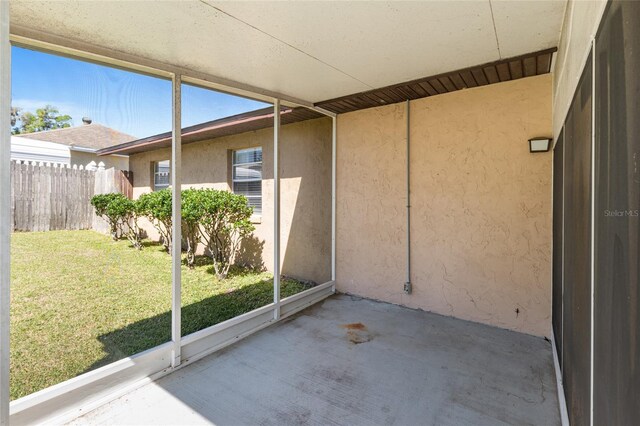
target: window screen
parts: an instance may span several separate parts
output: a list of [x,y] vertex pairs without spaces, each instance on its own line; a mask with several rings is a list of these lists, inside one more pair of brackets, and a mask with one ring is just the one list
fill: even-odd
[[244,195],[248,200],[249,205],[253,208],[254,215],[261,215],[262,211],[262,147],[239,150],[233,152],[233,168],[232,173],[233,193]]
[[160,190],[166,188],[170,186],[170,160],[165,160],[163,161],[159,161],[154,163],[154,190]]
[[590,56],[586,64],[570,108],[563,131],[564,157],[563,191],[564,195],[563,246],[563,277],[562,338],[562,367],[563,379],[570,423],[574,425],[588,424],[590,417],[590,371],[591,313],[591,181],[592,111],[592,59]]

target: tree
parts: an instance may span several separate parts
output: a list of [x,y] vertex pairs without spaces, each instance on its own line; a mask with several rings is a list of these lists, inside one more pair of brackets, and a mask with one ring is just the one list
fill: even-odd
[[15,126],[20,114],[21,108],[11,106],[11,126]]
[[[18,117],[19,108],[15,108],[15,116],[20,120],[20,125],[13,128],[12,133],[15,134],[21,134],[37,132],[70,127],[72,119],[70,115],[61,115],[56,107],[51,105],[47,105],[43,108],[37,109],[35,114],[29,111],[21,113]],[[14,118],[14,111],[12,111],[12,122]]]
[[221,279],[226,278],[231,265],[235,263],[235,259],[239,251],[242,239],[255,229],[250,220],[253,210],[248,204],[246,197],[226,191],[202,189],[199,200],[202,211],[202,217],[200,223],[200,229],[203,242],[206,246],[211,256],[216,274]]

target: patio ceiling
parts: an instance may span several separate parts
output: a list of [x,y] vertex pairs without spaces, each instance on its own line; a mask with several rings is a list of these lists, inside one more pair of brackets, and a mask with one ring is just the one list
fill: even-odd
[[11,0],[11,31],[15,34],[43,38],[52,36],[196,71],[309,102],[317,102],[516,56],[557,46],[565,7],[565,1],[511,1],[481,0],[469,2],[219,2],[210,0],[192,1],[132,2],[103,1],[99,2]]

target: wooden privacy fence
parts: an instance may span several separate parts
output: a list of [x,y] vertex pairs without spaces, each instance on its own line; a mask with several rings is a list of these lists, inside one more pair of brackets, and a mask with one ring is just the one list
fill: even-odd
[[125,171],[112,169],[114,170],[114,183],[116,192],[120,192],[126,196],[130,199],[134,198],[133,197],[133,171]]
[[103,224],[96,218],[90,201],[94,194],[110,192],[122,192],[131,198],[132,192],[132,173],[103,168],[92,170],[74,166],[29,162],[11,161],[11,207],[14,231],[36,231],[93,229],[102,230]]

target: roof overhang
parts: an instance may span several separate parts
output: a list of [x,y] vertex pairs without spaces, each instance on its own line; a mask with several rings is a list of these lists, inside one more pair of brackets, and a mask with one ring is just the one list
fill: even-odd
[[[183,128],[181,132],[181,140],[183,145],[206,140],[273,127],[274,119],[274,108],[265,108],[258,110],[244,113]],[[172,135],[171,131],[99,150],[97,155],[110,155],[117,154],[128,155],[158,149],[171,147]],[[284,125],[306,120],[323,117],[324,115],[309,109],[300,107],[301,108],[283,108],[280,113],[281,123]]]

